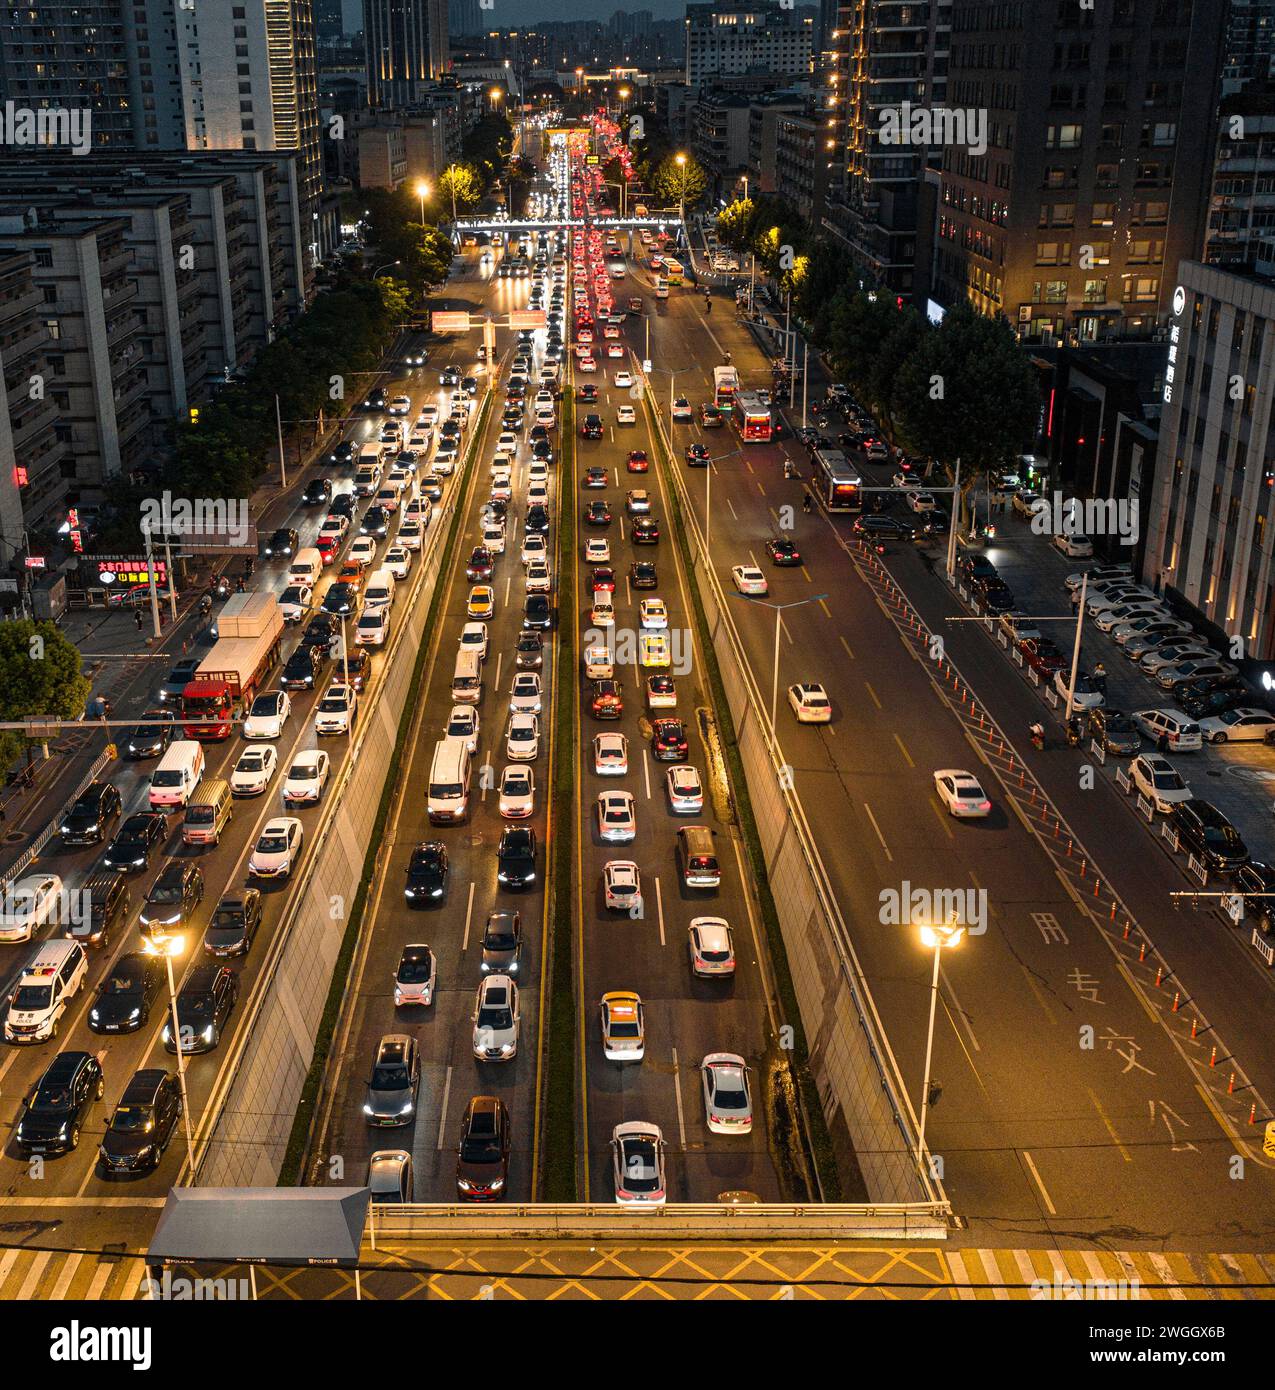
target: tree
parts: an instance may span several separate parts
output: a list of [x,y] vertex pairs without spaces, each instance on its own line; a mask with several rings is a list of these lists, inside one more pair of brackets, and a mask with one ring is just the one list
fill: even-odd
[[654,171],[652,185],[655,192],[665,206],[693,206],[704,194],[708,181],[705,171],[693,155],[668,155]]
[[478,207],[483,192],[484,184],[477,168],[468,163],[452,163],[439,176],[434,195],[440,207],[445,210],[443,215],[449,215],[454,205],[456,215],[465,215]]
[[[52,719],[76,719],[84,713],[92,683],[83,675],[81,654],[54,623],[17,620],[0,623],[0,720],[13,721],[42,716]],[[0,768],[7,768],[15,761],[28,741],[17,731],[0,732]]]
[[757,203],[751,198],[743,198],[731,203],[718,214],[716,221],[717,234],[722,243],[736,251],[743,251],[749,247],[754,235],[759,211]]

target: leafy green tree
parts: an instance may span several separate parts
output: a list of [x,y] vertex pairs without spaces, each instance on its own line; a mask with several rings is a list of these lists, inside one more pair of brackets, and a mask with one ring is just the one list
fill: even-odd
[[717,234],[722,243],[737,251],[743,251],[749,247],[755,233],[759,210],[757,203],[751,198],[744,198],[732,202],[718,214],[716,221]]
[[439,176],[435,189],[434,196],[446,216],[450,218],[453,205],[458,216],[466,215],[477,209],[485,186],[478,170],[473,164],[455,163],[448,166]]
[[666,156],[654,172],[652,184],[655,193],[665,206],[682,205],[689,208],[699,201],[707,187],[707,176],[703,168],[692,154]]
[[[75,719],[84,713],[92,683],[83,675],[81,654],[54,623],[13,620],[0,624],[0,720],[13,721],[39,716],[55,719]],[[0,768],[7,768],[15,761],[28,741],[17,731],[0,732]]]

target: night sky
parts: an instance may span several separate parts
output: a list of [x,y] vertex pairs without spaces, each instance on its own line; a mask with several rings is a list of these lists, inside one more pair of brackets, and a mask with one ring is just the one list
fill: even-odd
[[[621,5],[612,0],[594,0],[594,4],[586,0],[526,0],[517,5],[518,23],[522,25],[548,20],[593,19],[606,23],[614,12],[621,9],[630,13],[648,9],[655,19],[683,18],[685,14],[685,0],[631,0]],[[486,13],[494,18],[502,6],[502,0],[496,0],[494,10]]]

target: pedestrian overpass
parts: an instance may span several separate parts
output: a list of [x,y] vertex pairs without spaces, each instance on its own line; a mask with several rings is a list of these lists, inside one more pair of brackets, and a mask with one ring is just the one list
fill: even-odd
[[535,218],[505,219],[490,217],[459,218],[452,223],[453,237],[476,232],[512,234],[534,231],[583,230],[587,228],[632,232],[643,230],[660,231],[678,227],[685,234],[683,219],[677,208],[666,211],[658,211],[641,216],[597,216],[589,218]]

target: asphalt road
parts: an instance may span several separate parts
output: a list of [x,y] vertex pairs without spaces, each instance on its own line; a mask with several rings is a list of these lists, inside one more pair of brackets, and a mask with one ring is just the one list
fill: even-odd
[[[957,1210],[970,1221],[1079,1239],[1121,1230],[1149,1238],[1170,1232],[1193,1241],[1260,1231],[1269,1196],[1270,1171],[1251,1148],[1243,1182],[1230,1176],[1235,1143],[1198,1087],[1196,1071],[1128,984],[1104,942],[1058,879],[1048,858],[986,782],[998,809],[984,822],[954,822],[943,813],[932,786],[934,768],[982,769],[957,723],[852,568],[839,543],[853,518],[802,515],[800,484],[781,477],[786,453],[807,471],[804,453],[790,438],[742,450],[736,433],[677,424],[670,429],[676,450],[701,437],[715,455],[712,501],[713,558],[726,589],[731,565],[754,559],[768,571],[771,601],[787,603],[827,595],[783,615],[779,681],[821,680],[834,700],[831,726],[799,726],[780,701],[778,733],[821,853],[915,1105],[919,1109],[932,962],[913,929],[883,922],[881,893],[921,887],[986,893],[986,930],[943,959],[933,1072],[942,1092],[931,1111],[927,1139]],[[1151,914],[1159,941],[1175,873],[1111,792],[1079,793],[1075,768],[1054,765],[1067,816],[1093,832],[1093,849],[1135,909]],[[1218,951],[1216,919],[1173,917],[1174,962],[1231,1046],[1260,1074],[1256,1027],[1265,1003],[1237,944]],[[767,384],[769,365],[721,298],[708,318],[699,295],[675,291],[651,323],[653,364],[700,364],[677,381],[694,403],[711,397],[711,368],[728,347],[745,386]],[[1020,677],[980,633],[966,629],[948,635],[951,654],[1011,736],[1037,715]],[[774,612],[741,599],[734,616],[760,687],[768,691],[773,658]],[[888,560],[932,627],[945,599],[917,552]],[[770,569],[761,548],[773,534],[790,535],[803,551],[802,569]],[[703,522],[703,492],[692,484],[692,500]],[[785,506],[792,506],[793,529],[780,531]]]

